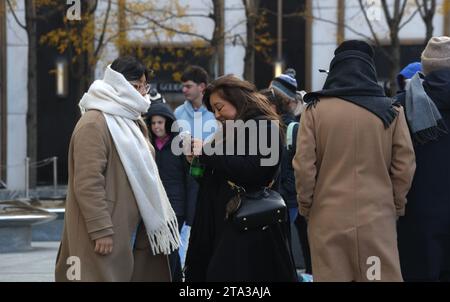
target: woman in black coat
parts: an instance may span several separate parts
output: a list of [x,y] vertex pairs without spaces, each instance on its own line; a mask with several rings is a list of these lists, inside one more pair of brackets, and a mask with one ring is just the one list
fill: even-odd
[[[155,159],[161,179],[170,202],[176,214],[180,232],[186,217],[187,181],[188,165],[184,156],[174,154],[171,148],[172,142],[177,133],[172,131],[172,126],[175,121],[175,117],[171,109],[167,104],[160,102],[153,102],[145,117],[146,122],[151,134],[151,140],[155,150]],[[172,274],[172,280],[178,282],[182,282],[182,271],[180,258],[177,250],[169,256],[170,265]]]
[[[296,274],[287,238],[288,227],[286,222],[272,224],[268,227],[242,231],[232,223],[231,218],[236,208],[235,200],[236,194],[229,181],[245,189],[247,193],[258,191],[263,187],[269,186],[275,179],[282,153],[282,139],[278,124],[269,122],[278,120],[278,116],[271,108],[266,98],[257,92],[253,85],[230,75],[219,78],[210,84],[205,93],[204,101],[209,110],[215,113],[216,118],[223,124],[223,131],[218,132],[213,141],[202,147],[202,142],[194,141],[194,153],[201,153],[199,160],[205,167],[205,174],[199,181],[200,187],[196,211],[187,254],[185,272],[187,281],[296,281]],[[225,149],[226,141],[231,139],[230,131],[234,131],[234,142],[228,145],[236,147],[236,142],[243,137],[227,126],[226,121],[255,121],[256,133],[245,132],[244,142],[245,148],[244,155],[228,155],[209,154],[208,150],[213,147],[217,150],[230,151]],[[255,138],[259,138],[260,134],[268,136],[267,144],[272,152],[263,156],[259,149],[255,154],[248,151],[255,146],[250,143]],[[263,165],[261,159],[276,159],[273,164]]]

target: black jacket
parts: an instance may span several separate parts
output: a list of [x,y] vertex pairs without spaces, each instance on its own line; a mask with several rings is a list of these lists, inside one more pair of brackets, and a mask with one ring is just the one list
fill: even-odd
[[[407,196],[407,201],[405,216],[399,219],[398,228],[398,241],[401,267],[403,276],[406,281],[420,280],[437,281],[443,270],[450,271],[450,139],[450,135],[446,134],[435,141],[422,145],[415,145],[416,163],[417,167],[411,189]],[[426,92],[436,105],[440,112],[445,123],[450,127],[450,69],[433,72],[426,76],[423,85]],[[400,94],[397,99],[404,105],[405,94]]]
[[[253,191],[269,184],[273,179],[278,168],[279,162],[274,166],[261,166],[260,162],[262,155],[244,155],[202,155],[199,160],[206,165],[205,175],[200,181],[200,187],[194,223],[192,227],[186,261],[186,281],[296,281],[295,271],[287,239],[287,224],[281,224],[273,225],[265,230],[252,230],[245,232],[239,231],[229,220],[225,219],[227,202],[235,195],[227,181],[231,181],[244,188],[248,191]],[[267,131],[269,130],[259,127],[258,131]],[[281,140],[278,151],[282,152]],[[248,147],[248,134],[246,143]]]
[[186,213],[187,183],[188,163],[183,155],[174,155],[171,149],[172,140],[177,133],[171,133],[170,130],[175,120],[175,117],[168,105],[161,103],[156,103],[151,105],[151,106],[145,117],[150,133],[151,131],[151,117],[158,115],[166,118],[166,130],[170,135],[170,139],[161,150],[157,148],[154,135],[152,133],[152,142],[155,149],[156,161],[161,179],[171,204],[177,216],[185,217]]
[[[294,128],[292,135],[293,139],[292,146],[288,151],[287,146],[284,146],[281,163],[280,175],[277,181],[276,187],[277,187],[279,192],[282,196],[285,201],[288,208],[298,208],[296,189],[295,178],[294,170],[292,165],[292,161],[295,155],[296,149],[296,139],[299,127],[298,123]],[[286,114],[282,116],[283,122],[287,128],[290,123],[298,122],[294,115],[290,114]]]

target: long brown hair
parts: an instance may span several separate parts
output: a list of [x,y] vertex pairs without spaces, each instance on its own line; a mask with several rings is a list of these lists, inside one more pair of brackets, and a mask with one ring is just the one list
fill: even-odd
[[285,96],[276,90],[272,88],[266,88],[268,89],[261,90],[260,93],[264,95],[268,99],[271,104],[275,105],[277,114],[281,115],[289,113],[291,113],[291,110],[289,106],[290,100],[287,96]]
[[251,83],[247,81],[239,79],[239,78],[233,75],[227,75],[218,78],[209,84],[204,94],[203,101],[209,111],[213,111],[210,101],[210,96],[214,93],[218,93],[220,97],[228,101],[236,108],[237,112],[236,120],[241,120],[245,121],[259,116],[263,116],[269,120],[279,120],[279,116],[272,108],[267,98],[263,95],[257,92],[256,87]]

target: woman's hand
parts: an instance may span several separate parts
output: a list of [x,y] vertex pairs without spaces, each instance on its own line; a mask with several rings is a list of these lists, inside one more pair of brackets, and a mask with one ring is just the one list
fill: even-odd
[[191,163],[194,157],[202,154],[203,143],[202,140],[194,138],[192,138],[191,141],[191,150],[190,154],[186,154],[186,160],[190,163]]
[[105,256],[111,253],[112,253],[113,245],[113,241],[112,236],[108,236],[106,237],[100,238],[96,240],[95,241],[95,247],[94,251],[99,254]]
[[200,156],[202,153],[203,145],[203,141],[199,139],[195,138],[193,138],[192,141],[192,152],[194,156]]

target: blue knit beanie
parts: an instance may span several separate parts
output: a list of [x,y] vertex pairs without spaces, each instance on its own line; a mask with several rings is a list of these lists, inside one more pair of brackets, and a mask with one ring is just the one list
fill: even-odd
[[415,62],[408,65],[402,70],[400,71],[399,75],[403,76],[406,79],[410,79],[418,72],[422,71],[422,66],[420,62]]
[[414,62],[408,65],[402,70],[400,72],[397,76],[397,84],[399,88],[401,91],[405,89],[405,80],[411,79],[417,72],[421,72],[422,70],[422,64],[419,62]]

